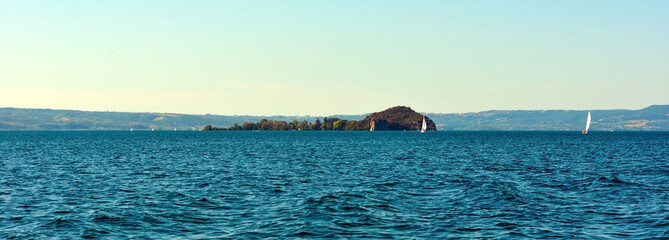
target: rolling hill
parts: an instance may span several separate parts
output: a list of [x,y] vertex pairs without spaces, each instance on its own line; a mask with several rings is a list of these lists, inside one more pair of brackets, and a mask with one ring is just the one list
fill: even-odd
[[[473,130],[534,131],[581,131],[585,126],[587,111],[567,110],[494,110],[481,112],[446,114],[428,114],[436,123],[439,130]],[[655,105],[639,110],[592,110],[592,119],[591,131],[669,131],[669,105]]]
[[[132,128],[136,130],[175,130],[197,130],[207,125],[224,126],[229,126],[234,123],[255,122],[265,119],[280,121],[304,120],[313,121],[318,116],[235,116],[213,115],[198,115],[163,113],[96,112],[90,111],[11,108],[0,108],[0,130],[128,130]],[[461,113],[428,113],[427,115],[434,123],[439,130],[452,131],[467,131],[490,130],[513,131],[579,131],[584,128],[587,111],[569,110],[494,110],[481,112]],[[654,105],[638,110],[592,110],[593,122],[590,130],[594,132],[599,131],[669,131],[669,105]],[[363,115],[345,115],[327,116],[350,120],[363,120],[368,114]]]

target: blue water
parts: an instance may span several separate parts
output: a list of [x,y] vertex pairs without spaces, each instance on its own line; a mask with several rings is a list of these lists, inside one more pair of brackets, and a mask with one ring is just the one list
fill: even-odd
[[45,238],[230,238],[306,238],[480,238],[589,238],[634,239],[665,238],[669,236],[669,133],[592,133],[585,135],[577,132],[385,132],[0,132],[0,239]]

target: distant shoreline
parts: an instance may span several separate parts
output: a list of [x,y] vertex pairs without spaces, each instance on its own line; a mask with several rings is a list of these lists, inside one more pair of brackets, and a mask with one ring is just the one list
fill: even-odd
[[[252,122],[256,123],[263,119],[278,121],[306,120],[313,121],[316,117],[321,119],[325,117],[305,116],[235,116],[158,113],[98,112],[89,111],[11,108],[0,108],[0,131],[17,130],[73,130],[77,131],[88,130],[124,131],[132,128],[136,131],[154,129],[171,131],[175,128],[180,131],[201,129],[207,125],[228,127],[236,123]],[[490,111],[467,113],[432,113],[426,114],[434,123],[436,128],[441,131],[580,131],[585,127],[586,110],[494,110]],[[592,110],[593,121],[591,131],[669,131],[669,105],[655,105],[639,110]],[[338,115],[326,117],[359,121],[363,120],[367,115]]]

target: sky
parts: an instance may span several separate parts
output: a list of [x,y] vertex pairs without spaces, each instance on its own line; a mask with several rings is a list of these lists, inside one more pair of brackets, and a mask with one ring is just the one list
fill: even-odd
[[653,104],[669,104],[669,1],[298,1],[0,1],[0,107],[70,109],[76,110],[237,115],[305,115],[364,114],[399,105],[408,106],[419,112],[455,113],[490,110],[599,109],[640,109]]

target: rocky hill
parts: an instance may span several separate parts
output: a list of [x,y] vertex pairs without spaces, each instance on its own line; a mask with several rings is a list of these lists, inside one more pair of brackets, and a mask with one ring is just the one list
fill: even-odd
[[[371,121],[375,121],[376,125],[375,130],[391,130],[400,131],[405,130],[409,131],[414,130],[419,130],[422,124],[424,115],[416,112],[409,107],[401,106],[396,106],[380,112],[376,112],[369,115],[362,120],[361,121],[361,125],[367,126],[371,125]],[[436,131],[436,125],[429,117],[425,117],[427,124],[427,131]]]

